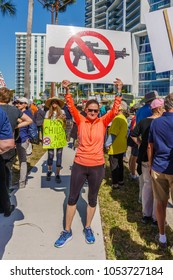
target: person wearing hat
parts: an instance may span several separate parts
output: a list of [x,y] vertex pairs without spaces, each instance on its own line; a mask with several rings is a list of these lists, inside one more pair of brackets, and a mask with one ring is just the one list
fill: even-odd
[[[159,233],[156,237],[156,241],[160,248],[164,249],[167,248],[167,244],[166,227],[165,229],[166,221],[166,210],[168,201],[170,194],[173,201],[173,136],[173,93],[169,93],[164,100],[164,105],[165,111],[161,117],[154,119],[150,127],[148,142],[148,159],[149,165],[151,172],[153,192],[154,192],[154,197],[156,201],[156,214],[158,223],[158,227]],[[173,252],[173,246],[170,251]]]
[[[64,105],[64,102],[56,97],[51,97],[53,98],[49,98],[46,102],[45,105],[49,110],[46,112],[45,119],[57,120],[61,120],[64,127],[65,127],[65,122],[66,120],[65,113],[62,109]],[[56,151],[56,175],[55,179],[57,183],[61,183],[60,173],[62,161],[62,156],[63,148],[57,148]],[[53,160],[54,156],[54,149],[48,149],[48,157],[47,162],[48,168],[47,177],[47,181],[50,181],[52,173]]]
[[158,92],[155,90],[147,93],[146,92],[144,99],[145,105],[138,109],[136,115],[136,123],[138,124],[140,120],[142,120],[144,118],[148,117],[152,115],[152,112],[150,107],[150,103],[155,99],[158,97]]
[[[29,102],[27,98],[23,97],[22,97],[18,99],[17,100],[17,107],[23,114],[27,115],[29,121],[28,121],[27,125],[23,126],[19,123],[18,127],[20,127],[19,136],[16,140],[16,148],[19,161],[20,169],[20,175],[19,184],[19,188],[25,188],[26,184],[27,174],[27,156],[28,152],[30,155],[32,152],[32,144],[30,143],[29,126],[33,122],[32,119],[32,114],[28,107]],[[19,119],[18,119],[19,121],[21,120]]]
[[125,151],[126,153],[127,145],[127,139],[128,125],[126,115],[128,107],[126,102],[122,100],[119,109],[118,114],[113,120],[108,132],[108,137],[106,141],[105,146],[108,151],[110,165],[112,180],[112,188],[115,189],[120,188],[125,185],[124,184],[124,171],[123,158]]
[[156,216],[156,205],[155,201],[153,197],[152,183],[152,179],[150,174],[150,170],[147,151],[148,151],[148,139],[149,131],[151,124],[153,120],[159,117],[163,114],[164,110],[164,100],[160,98],[153,100],[150,105],[152,112],[152,116],[142,119],[135,127],[131,132],[131,137],[135,143],[139,146],[139,150],[137,162],[141,165],[143,179],[142,198],[142,211],[143,215],[141,221],[143,224],[147,224],[151,222],[153,226],[157,225]]
[[[152,111],[150,107],[150,103],[155,99],[158,97],[158,93],[155,89],[154,91],[149,92],[145,94],[144,100],[145,104],[137,110],[136,115],[136,124],[137,124],[143,119],[152,116]],[[138,163],[137,167],[137,171],[139,176],[139,200],[140,204],[142,200],[142,192],[143,182],[143,178],[141,170],[141,167]],[[136,147],[133,148],[131,153],[132,155],[132,157],[137,158],[138,154],[138,148]]]

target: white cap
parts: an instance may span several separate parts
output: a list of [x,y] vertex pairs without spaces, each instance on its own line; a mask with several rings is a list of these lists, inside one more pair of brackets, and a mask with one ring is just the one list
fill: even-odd
[[17,101],[28,104],[29,102],[27,98],[23,97],[22,97],[18,99],[17,100]]

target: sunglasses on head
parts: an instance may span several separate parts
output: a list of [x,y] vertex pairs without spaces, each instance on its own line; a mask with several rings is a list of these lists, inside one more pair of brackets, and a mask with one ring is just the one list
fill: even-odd
[[97,113],[100,111],[97,109],[89,109],[88,107],[88,112],[92,112]]

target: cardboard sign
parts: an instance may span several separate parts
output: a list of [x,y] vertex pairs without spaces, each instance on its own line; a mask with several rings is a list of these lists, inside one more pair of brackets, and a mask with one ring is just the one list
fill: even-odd
[[65,130],[64,129],[63,124],[61,120],[55,120],[45,119],[43,125],[43,148],[49,149],[60,148],[61,148],[67,145],[66,136]]
[[146,24],[152,53],[156,70],[157,73],[173,70],[173,8],[169,8],[167,9],[162,9],[158,11],[149,13],[145,15]]
[[47,25],[46,40],[46,63],[45,80],[49,82],[60,82],[65,79],[75,82],[88,83],[92,82],[99,83],[113,83],[116,77],[120,78],[124,84],[132,84],[132,66],[131,43],[131,36],[130,32],[125,32],[105,30],[99,29],[68,26]]

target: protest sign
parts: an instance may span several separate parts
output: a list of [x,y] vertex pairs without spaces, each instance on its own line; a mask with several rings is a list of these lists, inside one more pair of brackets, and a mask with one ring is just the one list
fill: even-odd
[[67,145],[65,130],[64,131],[63,122],[60,120],[55,120],[45,119],[43,125],[43,148],[49,149],[60,148],[61,148]]
[[47,25],[46,38],[46,65],[45,78],[47,82],[60,82],[65,79],[69,80],[73,82],[113,83],[115,77],[119,77],[123,80],[124,84],[132,84],[132,65],[131,42],[131,32],[125,32],[101,29],[67,26]]
[[155,66],[157,74],[158,73],[173,70],[173,7],[166,9],[162,9],[157,11],[146,14],[145,17],[148,35]]

